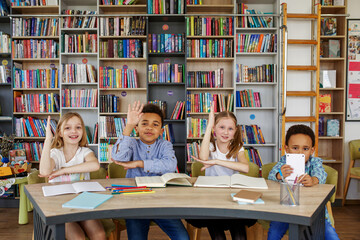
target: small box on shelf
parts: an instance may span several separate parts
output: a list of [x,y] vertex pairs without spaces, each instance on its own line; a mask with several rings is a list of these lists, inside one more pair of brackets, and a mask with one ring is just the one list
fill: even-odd
[[337,119],[328,119],[327,122],[327,136],[332,137],[338,137],[340,133],[340,121]]
[[324,113],[331,112],[331,94],[320,94],[319,97],[319,111],[320,113]]
[[336,88],[336,70],[320,70],[320,88]]

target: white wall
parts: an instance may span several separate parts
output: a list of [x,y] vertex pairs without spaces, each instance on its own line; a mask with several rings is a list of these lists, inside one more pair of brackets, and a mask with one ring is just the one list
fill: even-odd
[[[345,178],[348,171],[349,159],[349,153],[348,142],[354,139],[360,139],[360,122],[346,122],[345,125],[345,154],[344,177],[344,181],[345,183]],[[348,4],[347,8],[348,10],[349,18],[359,18],[360,20],[360,1],[358,0],[348,0]],[[358,180],[351,180],[349,188],[349,191],[347,195],[347,199],[360,199],[360,181]],[[360,164],[357,164],[357,166],[360,166]]]
[[[354,139],[360,139],[360,122],[345,122],[345,155],[344,162],[345,160],[344,169],[344,184],[348,169],[349,159],[348,146],[348,142]],[[281,2],[286,2],[288,5],[288,12],[295,13],[293,12],[308,13],[309,9],[309,4],[312,0],[304,0],[300,1],[296,0],[281,0]],[[350,14],[350,18],[360,18],[360,0],[347,0],[348,4],[348,14]],[[347,195],[347,199],[360,199],[360,180],[352,180],[350,184],[349,191]],[[298,61],[304,61],[307,59],[297,59],[300,57],[309,59],[308,56],[303,56],[304,53],[299,52],[299,49],[295,49],[291,50],[289,48],[288,54],[289,64],[291,63],[292,59]],[[295,26],[296,30],[293,34],[306,33],[306,26]],[[291,90],[291,88],[297,88],[299,87],[288,81],[288,89]],[[291,26],[289,21],[289,39],[296,38],[294,34],[292,38],[292,33],[290,32]],[[298,111],[299,104],[295,103],[292,103],[296,105],[295,109]],[[288,109],[291,109],[291,106],[288,106]],[[303,100],[303,105],[306,105],[304,101]],[[305,90],[304,88],[300,90]],[[360,162],[358,165],[360,166]]]

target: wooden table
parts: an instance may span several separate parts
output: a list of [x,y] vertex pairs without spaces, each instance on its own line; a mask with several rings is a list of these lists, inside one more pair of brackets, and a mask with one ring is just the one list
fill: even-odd
[[[54,239],[65,239],[64,234],[65,222],[78,221],[89,219],[114,218],[177,218],[181,219],[188,218],[246,218],[281,221],[290,223],[289,232],[289,239],[303,239],[305,235],[313,234],[308,239],[324,239],[325,206],[335,190],[333,185],[322,184],[310,188],[302,187],[300,191],[300,205],[295,207],[285,206],[280,205],[280,186],[278,182],[268,181],[269,190],[261,190],[265,204],[259,205],[240,205],[231,199],[230,194],[238,191],[240,189],[220,188],[169,187],[155,189],[156,193],[150,194],[117,195],[93,210],[86,210],[62,208],[62,204],[74,198],[75,194],[62,195],[44,198],[41,187],[48,184],[34,184],[25,186],[25,191],[34,207],[34,225],[35,239],[50,239],[52,234]],[[97,181],[105,187],[114,184],[135,185],[133,179],[102,179]],[[111,194],[107,192],[103,194]]]

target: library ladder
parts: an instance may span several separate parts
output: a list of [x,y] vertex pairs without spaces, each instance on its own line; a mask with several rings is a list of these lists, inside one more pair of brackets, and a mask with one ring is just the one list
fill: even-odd
[[[282,34],[283,38],[282,51],[283,52],[282,57],[283,66],[282,71],[282,102],[281,123],[282,127],[281,136],[281,150],[283,156],[285,149],[285,133],[287,124],[297,124],[301,123],[311,126],[315,133],[315,156],[317,156],[318,150],[318,127],[319,115],[318,111],[319,107],[319,93],[320,51],[320,34],[321,12],[321,4],[316,4],[312,0],[311,13],[301,14],[303,13],[287,13],[287,4],[283,3],[281,8],[282,10]],[[287,74],[288,71],[309,72],[310,78],[310,86],[308,91],[288,90],[287,87],[288,83]],[[295,45],[301,48],[310,48],[309,60],[310,65],[287,65],[287,56],[288,46],[295,46]],[[310,39],[288,39],[288,19],[305,22],[310,22]],[[289,97],[295,99],[297,98],[308,99],[309,104],[307,112],[309,114],[299,114],[295,116],[286,116],[287,98]],[[296,108],[301,106],[291,106]]]

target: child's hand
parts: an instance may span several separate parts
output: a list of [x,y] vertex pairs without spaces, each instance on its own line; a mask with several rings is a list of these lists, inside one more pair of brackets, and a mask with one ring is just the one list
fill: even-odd
[[118,165],[123,166],[125,170],[137,168],[144,168],[144,164],[142,160],[138,160],[125,162],[116,161],[113,159],[111,159],[112,161]]
[[215,123],[215,119],[214,108],[215,110],[214,102],[212,102],[211,105],[210,111],[209,115],[208,124],[209,127],[213,127]]
[[51,129],[50,122],[51,118],[52,117],[48,116],[46,130],[46,140],[52,140],[53,136]]
[[309,187],[313,186],[319,183],[318,179],[315,177],[311,177],[310,175],[306,174],[303,175],[301,175],[299,179],[300,179],[299,183],[302,183],[304,186]]
[[202,160],[197,158],[193,156],[191,156],[193,159],[203,164],[204,165],[201,169],[201,171],[204,171],[205,169],[210,167],[216,165],[216,160]]
[[140,120],[143,114],[142,111],[144,105],[139,103],[141,102],[139,101],[133,103],[132,109],[130,104],[128,105],[127,120],[127,124],[133,125],[136,126]]
[[[285,178],[289,176],[290,176],[293,171],[293,167],[292,169],[291,166],[286,164],[282,166],[280,170],[284,178]],[[279,181],[280,179],[281,181],[281,177],[279,173],[277,177]]]

